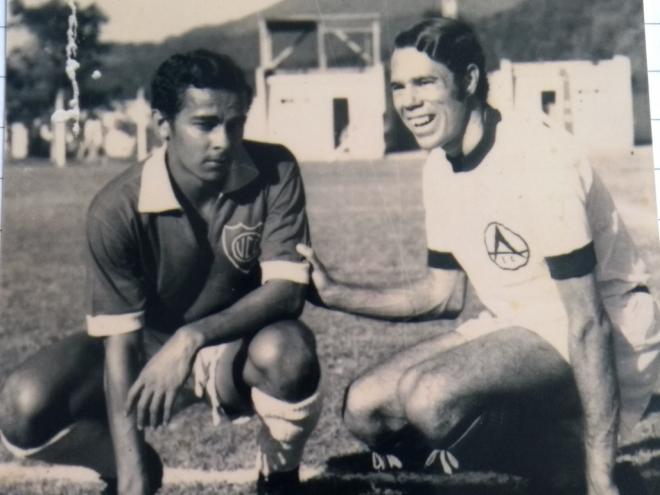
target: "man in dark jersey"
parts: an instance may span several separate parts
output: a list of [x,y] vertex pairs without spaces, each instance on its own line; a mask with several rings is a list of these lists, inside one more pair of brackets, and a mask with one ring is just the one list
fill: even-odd
[[73,335],[33,355],[6,379],[0,401],[0,428],[4,444],[15,454],[56,463],[75,464],[94,468],[107,482],[107,493],[154,494],[161,484],[162,466],[157,454],[144,440],[144,427],[166,425],[172,413],[191,402],[193,391],[211,402],[214,423],[256,413],[263,424],[258,439],[258,493],[295,493],[298,488],[298,469],[305,443],[317,421],[321,410],[320,375],[313,333],[298,319],[305,297],[309,269],[295,249],[296,243],[309,241],[303,186],[295,158],[282,146],[243,141],[243,129],[252,94],[240,70],[229,57],[204,50],[172,56],[159,67],[152,82],[152,110],[165,145],[139,166],[131,167],[104,187],[89,207],[87,227],[89,287],[88,335]]

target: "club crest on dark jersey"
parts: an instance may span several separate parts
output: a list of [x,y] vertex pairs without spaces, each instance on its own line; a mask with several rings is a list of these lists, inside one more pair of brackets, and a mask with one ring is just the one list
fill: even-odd
[[245,273],[249,272],[252,263],[257,257],[260,251],[261,231],[262,223],[252,226],[247,226],[240,222],[234,225],[225,225],[222,232],[222,246],[225,254],[234,267]]
[[485,228],[484,237],[487,252],[490,260],[500,268],[506,270],[516,270],[526,265],[529,261],[530,251],[527,242],[519,235],[507,227],[497,222],[492,222]]

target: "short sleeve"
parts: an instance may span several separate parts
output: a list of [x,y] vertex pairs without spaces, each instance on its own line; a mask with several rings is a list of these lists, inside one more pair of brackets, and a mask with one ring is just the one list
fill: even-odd
[[443,223],[443,215],[427,210],[425,219],[427,242],[427,264],[430,268],[450,270],[448,269],[461,269],[460,263],[456,260],[452,252],[451,246],[447,237],[452,231],[445,221]]
[[452,253],[451,237],[454,232],[451,222],[451,210],[445,201],[450,192],[445,189],[447,181],[439,176],[439,172],[443,167],[431,160],[435,159],[432,153],[424,169],[423,186],[425,217],[425,226],[427,245],[427,264],[431,269],[458,270],[461,266]]
[[451,246],[450,237],[452,232],[451,227],[447,221],[445,215],[437,211],[429,210],[427,207],[425,214],[425,221],[427,245],[428,251],[443,252],[447,252],[451,250]]
[[279,177],[277,182],[271,186],[268,192],[267,207],[267,214],[262,236],[260,261],[262,272],[262,283],[275,279],[284,279],[303,284],[309,283],[309,267],[296,250],[296,245],[300,243],[309,244],[310,240],[308,224],[305,208],[305,197],[303,184],[298,167],[291,155],[290,160],[279,164]]
[[93,207],[88,215],[87,228],[87,279],[88,289],[87,328],[88,334],[99,337],[126,333],[138,330],[144,326],[144,315],[145,297],[135,243],[131,238],[130,229],[127,225],[121,225],[121,215],[114,216],[114,222],[109,221],[106,215],[99,215]]
[[536,182],[539,186],[537,208],[539,221],[536,225],[537,233],[543,253],[553,278],[560,279],[582,276],[593,271],[596,261],[593,245],[593,237],[587,210],[587,199],[593,180],[593,172],[588,162],[584,159],[579,159],[575,165],[557,168],[544,171]]

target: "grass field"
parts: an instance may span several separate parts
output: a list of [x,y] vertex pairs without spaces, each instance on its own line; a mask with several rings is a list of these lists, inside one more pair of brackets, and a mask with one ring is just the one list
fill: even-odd
[[[0,356],[0,379],[31,352],[70,333],[83,330],[84,300],[84,221],[86,206],[95,192],[124,166],[116,164],[99,167],[72,166],[61,171],[37,162],[6,166],[2,227],[2,279],[3,301]],[[394,157],[378,162],[322,164],[303,164],[313,242],[320,256],[339,278],[391,285],[414,278],[424,271],[425,255],[420,180],[420,159],[413,157]],[[341,426],[339,415],[343,390],[351,378],[383,357],[430,334],[451,328],[445,323],[382,323],[307,306],[303,318],[316,332],[328,390],[327,404],[319,426],[308,444],[304,463],[318,466],[364,449]],[[167,429],[148,433],[167,466],[212,471],[250,468],[253,463],[256,420],[243,427],[212,427],[209,411],[200,404],[179,415]],[[623,216],[652,270],[655,287],[660,287],[660,262],[655,217],[650,149],[640,149],[626,157],[595,157],[594,162],[611,189]],[[636,442],[622,453],[641,467],[644,475],[660,494],[660,416],[653,415],[640,425]],[[440,493],[520,493],[520,479],[473,474],[440,481]],[[381,479],[379,484],[369,479],[347,479],[327,474],[308,482],[316,493],[403,493],[392,480]],[[93,492],[94,486],[63,481],[39,480],[33,482],[0,476],[0,494],[80,494]],[[161,490],[166,494],[249,493],[249,487],[210,483],[193,485],[173,483]],[[474,315],[480,307],[472,300],[464,316]],[[0,462],[11,462],[9,454],[0,450]],[[418,494],[411,481],[407,489]]]

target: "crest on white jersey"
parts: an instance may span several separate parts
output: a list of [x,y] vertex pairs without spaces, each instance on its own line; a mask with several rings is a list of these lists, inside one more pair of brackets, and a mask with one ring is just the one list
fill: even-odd
[[484,237],[487,252],[490,260],[500,268],[506,270],[516,270],[526,265],[529,260],[530,252],[528,244],[521,236],[502,224],[497,222],[492,222],[485,228]]
[[248,273],[252,262],[259,255],[260,249],[262,223],[261,222],[254,226],[247,226],[240,222],[233,225],[224,225],[222,233],[222,246],[225,254],[234,267],[245,273]]

